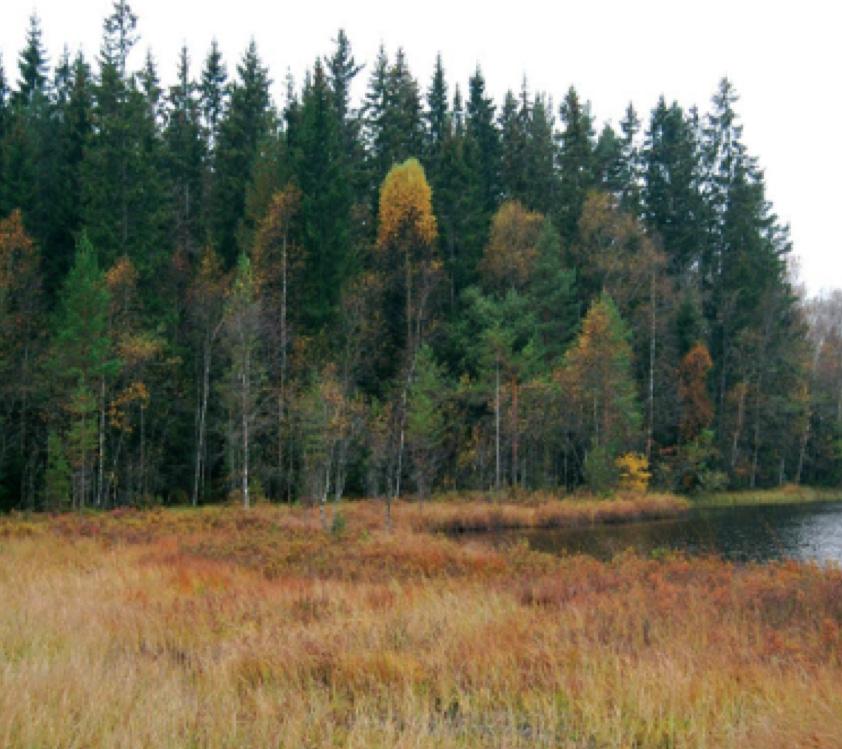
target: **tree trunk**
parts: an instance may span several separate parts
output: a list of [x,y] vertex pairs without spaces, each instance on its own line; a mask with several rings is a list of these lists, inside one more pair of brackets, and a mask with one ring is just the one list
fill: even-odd
[[746,391],[745,387],[742,387],[740,393],[737,416],[737,420],[734,431],[732,440],[731,461],[730,461],[732,472],[736,465],[738,453],[739,441],[743,425],[745,404]]
[[511,384],[512,390],[512,468],[511,472],[512,476],[512,487],[518,486],[519,451],[518,402],[518,384],[516,376],[513,376]]
[[501,463],[500,440],[500,366],[499,359],[496,363],[495,376],[495,490],[499,492],[501,485]]
[[654,424],[654,390],[656,343],[656,292],[655,275],[653,271],[651,278],[650,299],[651,314],[650,319],[649,371],[648,390],[648,410],[646,448],[646,456],[648,461],[651,461],[651,457],[653,444]]
[[243,504],[246,509],[250,507],[249,484],[249,425],[248,410],[250,354],[246,349],[244,360],[244,366],[241,385],[241,419],[243,438],[243,460],[242,483]]
[[211,365],[211,342],[209,334],[205,339],[204,345],[202,374],[197,433],[197,439],[192,500],[192,505],[197,507],[204,469],[207,412],[209,395],[209,377]]
[[105,380],[102,376],[100,386],[99,412],[98,435],[98,443],[99,447],[98,462],[98,474],[96,498],[96,506],[101,508],[104,473],[105,451]]

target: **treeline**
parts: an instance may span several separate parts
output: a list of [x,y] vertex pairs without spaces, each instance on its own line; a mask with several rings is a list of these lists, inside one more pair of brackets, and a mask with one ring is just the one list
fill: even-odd
[[51,68],[33,16],[13,84],[0,63],[0,508],[51,508],[264,497],[279,501],[501,487],[610,489],[622,470],[678,491],[797,482],[837,484],[842,480],[842,300],[803,304],[788,279],[789,237],[766,198],[762,170],[743,144],[732,85],[723,79],[707,114],[659,99],[644,124],[630,104],[618,127],[597,129],[589,105],[570,87],[557,109],[547,95],[523,88],[494,103],[478,68],[464,89],[448,84],[441,58],[427,87],[414,78],[401,49],[391,58],[382,48],[369,67],[365,99],[357,109],[349,90],[363,70],[341,30],[329,54],[317,58],[300,86],[289,80],[283,108],[272,103],[269,74],[252,42],[231,74],[215,43],[196,71],[183,48],[173,86],[163,88],[151,53],[138,71],[126,62],[138,39],[136,16],[119,0],[104,23],[101,49],[95,60],[65,52]]

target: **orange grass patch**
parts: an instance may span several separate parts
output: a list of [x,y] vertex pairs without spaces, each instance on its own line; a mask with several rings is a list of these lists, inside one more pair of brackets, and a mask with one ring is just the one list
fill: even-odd
[[518,546],[502,550],[414,531],[405,516],[391,535],[369,527],[376,506],[362,504],[341,539],[324,532],[308,512],[259,508],[248,516],[229,510],[138,514],[127,532],[120,533],[119,517],[37,520],[20,535],[7,523],[0,554],[0,745],[4,746],[587,747],[839,747],[842,734],[842,570],[791,563],[737,565],[710,558],[619,556],[609,563],[582,556],[555,558]]

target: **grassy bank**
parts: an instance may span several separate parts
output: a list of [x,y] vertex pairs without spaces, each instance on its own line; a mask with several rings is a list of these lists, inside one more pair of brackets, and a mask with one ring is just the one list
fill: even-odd
[[701,495],[694,500],[694,504],[704,506],[737,506],[800,503],[842,500],[842,488],[831,489],[788,484],[778,488],[770,489],[730,491],[724,491]]
[[[418,517],[407,507],[396,507],[396,531],[379,531],[380,507],[363,503],[346,507],[347,527],[341,535],[321,532],[317,513],[260,507],[248,514],[228,508],[1,521],[0,557],[0,746],[511,747],[834,747],[842,734],[842,571],[789,564],[738,567],[716,560],[618,558],[609,564],[582,557],[554,558],[517,546],[504,550],[413,530]],[[416,511],[433,516],[434,504]]]
[[[608,499],[599,499],[585,495],[561,499],[551,494],[533,493],[493,497],[476,493],[451,494],[425,503],[398,501],[393,503],[392,524],[397,530],[454,532],[525,528],[581,527],[589,525],[674,517],[686,512],[690,505],[686,500],[669,494],[623,495]],[[11,519],[0,517],[0,537],[9,532],[38,534],[52,532],[61,535],[83,535],[139,541],[170,534],[183,534],[238,525],[318,530],[321,518],[314,509],[300,506],[258,504],[247,514],[241,514],[236,506],[214,506],[196,510],[192,508],[161,509],[144,512],[121,510],[77,514],[17,516]],[[384,502],[376,500],[358,500],[328,505],[325,515],[330,523],[337,512],[348,530],[378,530],[384,527]]]

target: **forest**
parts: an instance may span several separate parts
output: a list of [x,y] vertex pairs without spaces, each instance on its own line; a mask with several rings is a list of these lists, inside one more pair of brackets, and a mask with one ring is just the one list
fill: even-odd
[[[456,491],[528,490],[608,492],[625,479],[681,493],[798,484],[837,486],[842,482],[842,293],[807,300],[794,277],[790,236],[767,197],[762,166],[743,141],[736,88],[723,78],[706,111],[660,98],[646,114],[629,105],[616,126],[599,124],[586,98],[571,86],[558,101],[526,84],[495,103],[479,66],[464,86],[448,80],[441,55],[427,84],[415,77],[401,48],[390,55],[383,46],[364,67],[342,30],[301,81],[288,80],[282,104],[271,97],[273,81],[253,42],[237,61],[224,60],[216,42],[196,64],[184,47],[171,86],[164,85],[151,52],[137,70],[128,61],[139,40],[138,20],[126,0],[115,0],[95,59],[67,50],[51,65],[34,15],[17,58],[0,57],[0,508],[53,510],[237,501],[321,502],[349,496],[396,497]],[[350,91],[364,77],[365,96],[357,102]]]

